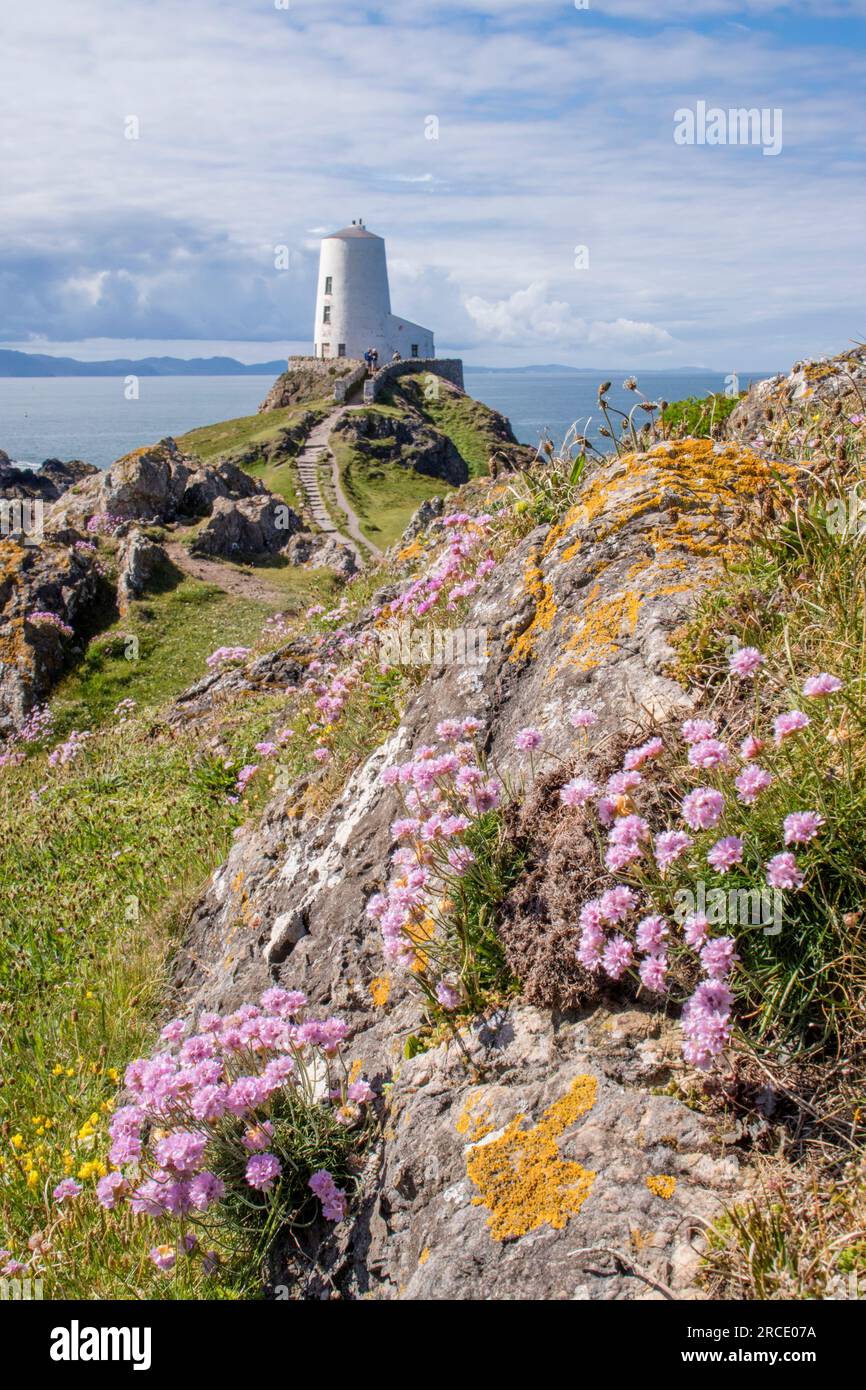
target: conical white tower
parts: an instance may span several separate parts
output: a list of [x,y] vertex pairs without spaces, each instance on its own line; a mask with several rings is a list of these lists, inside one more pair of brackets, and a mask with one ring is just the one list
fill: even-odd
[[433,331],[392,315],[384,239],[368,231],[361,221],[322,239],[314,332],[315,356],[325,358],[346,357],[360,360],[371,347],[379,352],[379,366],[385,365],[397,351],[402,358],[433,358],[435,354]]

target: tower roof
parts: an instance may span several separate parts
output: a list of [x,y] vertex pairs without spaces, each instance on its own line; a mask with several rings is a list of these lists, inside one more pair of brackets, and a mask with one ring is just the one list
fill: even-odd
[[363,225],[353,223],[352,225],[329,235],[324,239],[344,239],[363,238],[380,240],[383,239],[370,232]]

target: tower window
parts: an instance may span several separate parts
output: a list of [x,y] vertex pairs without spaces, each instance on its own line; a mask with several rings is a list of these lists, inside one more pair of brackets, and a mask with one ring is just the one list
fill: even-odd
[[411,344],[411,355],[414,359],[419,357],[419,344]]
[[338,346],[338,357],[342,358],[346,356],[346,344],[341,342]]
[[324,293],[329,296],[332,292],[333,280],[331,276],[327,276],[325,280],[325,284]]
[[331,309],[330,305],[325,305],[323,311],[323,323],[328,324],[331,322]]

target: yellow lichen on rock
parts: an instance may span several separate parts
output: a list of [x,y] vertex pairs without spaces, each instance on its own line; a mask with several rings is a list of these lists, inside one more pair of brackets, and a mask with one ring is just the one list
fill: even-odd
[[533,548],[528,557],[524,577],[526,590],[534,600],[535,610],[531,621],[524,631],[511,641],[510,661],[514,663],[535,656],[535,646],[539,633],[551,629],[557,610],[553,595],[552,585],[544,579],[543,572],[538,562],[538,551]]
[[670,1200],[676,1190],[677,1182],[675,1177],[668,1175],[654,1175],[646,1178],[646,1186],[652,1194],[666,1200]]
[[577,1213],[590,1193],[596,1174],[576,1162],[562,1159],[557,1142],[568,1128],[595,1105],[597,1089],[595,1078],[578,1074],[567,1093],[548,1107],[536,1127],[524,1129],[524,1115],[517,1115],[498,1138],[473,1145],[467,1157],[467,1172],[480,1194],[472,1198],[473,1204],[486,1206],[491,1213],[487,1222],[494,1240],[516,1239],[546,1224],[559,1230]]
[[376,1008],[383,1008],[387,1003],[390,995],[391,987],[390,977],[386,975],[376,977],[370,982],[369,989],[370,995],[373,1003]]
[[486,1123],[490,1112],[490,1104],[481,1105],[484,1092],[477,1092],[468,1098],[463,1110],[457,1120],[455,1127],[458,1133],[467,1137],[469,1143],[475,1143],[492,1131],[493,1125]]

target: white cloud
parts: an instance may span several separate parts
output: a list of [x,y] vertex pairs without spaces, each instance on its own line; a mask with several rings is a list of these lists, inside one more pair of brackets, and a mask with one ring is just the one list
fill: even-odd
[[575,313],[570,303],[548,299],[548,286],[537,281],[506,299],[492,302],[476,295],[467,299],[465,307],[484,337],[495,342],[530,347],[545,345],[555,352],[584,346],[611,351],[654,350],[671,345],[674,340],[667,331],[650,323],[621,317],[613,321],[587,321]]

